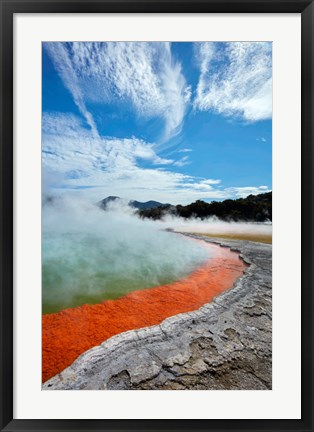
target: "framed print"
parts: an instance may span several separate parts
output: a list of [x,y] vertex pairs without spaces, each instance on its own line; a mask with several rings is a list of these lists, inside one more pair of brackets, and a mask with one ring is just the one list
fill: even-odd
[[1,430],[312,430],[312,311],[312,291],[313,94],[313,1],[136,2],[1,1],[1,123],[1,216],[2,220],[1,349]]

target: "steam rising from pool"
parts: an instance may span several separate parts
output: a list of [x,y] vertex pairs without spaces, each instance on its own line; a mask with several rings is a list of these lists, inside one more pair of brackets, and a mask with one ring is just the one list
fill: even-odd
[[208,258],[208,251],[200,245],[177,234],[165,231],[165,227],[150,221],[138,218],[132,209],[126,206],[112,204],[107,212],[92,205],[70,199],[59,199],[43,207],[42,274],[43,313],[53,312],[86,303],[96,303],[106,299],[114,299],[134,290],[168,283],[186,276]]

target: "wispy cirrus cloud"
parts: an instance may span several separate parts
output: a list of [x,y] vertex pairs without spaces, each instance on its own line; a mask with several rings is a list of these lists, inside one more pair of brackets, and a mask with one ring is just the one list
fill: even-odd
[[267,42],[241,42],[223,43],[206,42],[195,44],[196,57],[199,63],[200,75],[196,91],[196,96],[194,102],[194,107],[203,111],[212,111],[227,116],[236,116],[246,121],[253,122],[271,118],[272,114],[272,44]]
[[135,138],[126,138],[122,139],[95,137],[89,130],[85,128],[83,122],[77,117],[72,114],[50,113],[43,113],[42,135],[43,139],[43,165],[47,164],[55,170],[61,171],[65,173],[72,172],[76,168],[79,174],[78,179],[94,176],[93,171],[97,172],[106,171],[122,171],[134,166],[137,160],[149,161],[153,165],[168,165],[175,162],[171,159],[160,158],[155,152],[153,144],[147,143],[142,140]]
[[87,110],[84,98],[84,94],[81,87],[79,78],[71,60],[71,58],[65,44],[57,42],[53,42],[51,43],[45,43],[44,45],[46,49],[53,61],[55,67],[65,86],[70,92],[73,98],[73,100],[77,106],[80,112],[84,117],[90,127],[93,134],[96,138],[98,135],[98,131],[93,117],[91,113]]
[[65,86],[69,89],[77,106],[86,119],[92,130],[96,128],[93,118],[86,108],[86,103],[91,102],[101,104],[123,102],[132,103],[139,116],[148,118],[155,117],[163,117],[165,124],[164,141],[180,132],[186,109],[191,97],[191,90],[187,85],[179,62],[174,60],[171,51],[171,44],[164,42],[159,43],[131,42],[84,43],[80,42],[68,43],[49,43],[44,44]]
[[194,150],[190,148],[184,148],[177,151],[180,153],[186,153],[191,152]]
[[[83,121],[72,114],[50,113],[43,113],[43,140],[42,157],[43,171],[45,175],[45,191],[51,186],[60,190],[70,190],[83,194],[88,191],[89,200],[96,201],[108,195],[115,194],[127,199],[150,200],[154,191],[154,198],[162,202],[179,203],[186,204],[199,199],[221,199],[245,196],[251,193],[255,194],[268,191],[267,186],[240,188],[221,188],[221,180],[217,179],[201,178],[174,171],[168,168],[176,166],[176,160],[160,158],[156,153],[154,145],[134,137],[125,139],[95,137],[91,131],[86,128]],[[143,167],[143,160],[148,166]]]
[[185,156],[178,160],[179,161],[174,162],[174,165],[178,167],[182,167],[189,164],[190,163],[189,158],[188,156]]

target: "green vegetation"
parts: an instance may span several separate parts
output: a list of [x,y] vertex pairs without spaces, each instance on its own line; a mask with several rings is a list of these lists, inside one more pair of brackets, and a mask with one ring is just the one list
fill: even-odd
[[212,201],[210,204],[200,200],[185,206],[180,205],[174,206],[168,205],[160,206],[156,208],[144,209],[139,209],[138,214],[143,218],[160,219],[167,215],[173,215],[188,219],[193,217],[203,219],[210,217],[217,217],[222,220],[229,221],[248,221],[263,222],[272,220],[272,192],[255,195],[250,195],[245,198],[241,198],[234,200],[229,199],[221,202]]

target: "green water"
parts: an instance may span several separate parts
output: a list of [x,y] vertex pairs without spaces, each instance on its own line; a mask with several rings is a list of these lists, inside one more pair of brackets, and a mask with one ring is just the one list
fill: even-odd
[[107,299],[115,299],[132,291],[170,283],[189,274],[192,270],[207,258],[207,254],[197,245],[190,241],[171,233],[160,232],[153,239],[143,235],[137,242],[129,241],[128,237],[116,235],[114,242],[109,234],[100,238],[89,233],[85,235],[74,233],[63,234],[57,233],[43,234],[42,249],[42,313],[50,313],[59,311],[66,308],[78,306],[86,303],[95,304]]

